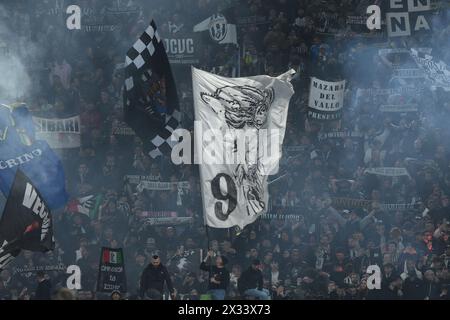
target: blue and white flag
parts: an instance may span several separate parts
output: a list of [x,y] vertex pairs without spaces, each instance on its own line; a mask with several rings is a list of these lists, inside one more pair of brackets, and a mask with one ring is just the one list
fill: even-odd
[[0,105],[0,190],[7,198],[9,194],[15,178],[18,168],[28,177],[35,187],[39,190],[50,209],[54,210],[65,205],[68,199],[68,195],[65,186],[65,177],[63,167],[61,161],[50,147],[46,141],[35,139],[35,131],[32,117],[25,104],[10,105]]

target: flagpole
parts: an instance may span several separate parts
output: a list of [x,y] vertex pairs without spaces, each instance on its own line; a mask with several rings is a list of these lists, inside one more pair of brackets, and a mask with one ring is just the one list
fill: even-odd
[[278,177],[273,180],[269,182],[268,181],[268,185],[269,185],[285,177],[285,175],[286,177],[288,173],[283,174],[282,176]]
[[[268,181],[268,185],[269,185],[285,177],[286,175],[287,177],[288,172],[287,172],[282,175],[283,176],[278,177],[273,180],[269,182]],[[287,162],[288,163],[293,160],[303,155],[302,154],[301,152],[297,154],[298,155],[288,157]]]
[[[205,229],[207,240],[207,248],[209,254],[210,248],[210,240],[209,231],[206,214],[206,207],[203,198],[203,216]],[[200,156],[203,154],[203,150],[201,147],[201,141],[197,141],[198,137],[196,132],[194,135],[194,164],[195,162],[195,152]],[[199,111],[194,107],[194,119],[200,119]],[[199,173],[200,181],[204,181],[202,171],[199,164],[195,164],[199,167]],[[210,281],[209,277],[212,272],[212,264],[210,260],[209,274],[208,277],[208,286]],[[195,83],[194,76],[194,67],[191,67],[191,71],[192,75],[193,83]],[[200,185],[202,195],[204,195],[204,186],[202,182]],[[194,134],[198,128],[194,127]],[[195,91],[195,85],[193,91],[195,96],[196,92]],[[202,130],[202,125],[200,125],[199,129]],[[202,158],[200,157],[200,164]],[[201,132],[200,135],[201,137]]]
[[[209,268],[208,279],[207,283],[209,288],[210,279],[212,272],[212,257],[210,256],[208,257],[203,261],[207,261],[209,257]],[[209,254],[210,250],[210,243],[209,230],[208,226],[205,221],[206,234],[207,238],[207,246],[208,250],[207,255]]]
[[240,46],[238,42],[237,45],[237,52],[238,50],[237,59],[238,57],[237,66],[237,77],[240,77],[241,75],[241,61],[240,50]]
[[209,233],[209,229],[207,224],[205,224],[206,235],[207,239],[207,247],[209,253],[210,250],[210,240]]

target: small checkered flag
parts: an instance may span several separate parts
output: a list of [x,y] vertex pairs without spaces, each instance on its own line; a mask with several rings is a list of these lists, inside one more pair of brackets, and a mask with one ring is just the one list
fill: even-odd
[[18,247],[18,242],[17,240],[12,242],[13,243],[8,243],[5,239],[4,241],[0,248],[0,271],[2,271],[9,263],[13,261],[16,256],[20,253],[20,247]]
[[124,120],[144,142],[144,149],[153,159],[164,154],[169,155],[176,141],[171,141],[172,132],[179,127],[181,116],[175,83],[165,48],[162,40],[157,31],[156,25],[153,21],[128,52],[126,57],[125,68],[124,113]]

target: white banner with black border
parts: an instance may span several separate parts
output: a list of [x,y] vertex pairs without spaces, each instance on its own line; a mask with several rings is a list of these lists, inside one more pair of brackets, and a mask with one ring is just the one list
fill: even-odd
[[37,117],[32,117],[35,124],[36,134],[36,138],[40,140],[45,140],[51,148],[58,149],[78,148],[81,144],[80,119],[79,115],[70,118],[60,119],[49,119]]

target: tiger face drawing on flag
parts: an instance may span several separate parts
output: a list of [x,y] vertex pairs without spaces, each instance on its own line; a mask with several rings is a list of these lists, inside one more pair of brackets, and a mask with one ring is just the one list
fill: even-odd
[[[201,93],[202,100],[212,108],[216,114],[224,116],[228,128],[233,129],[254,129],[259,130],[263,128],[267,121],[268,111],[274,99],[274,89],[262,90],[249,86],[225,86],[216,90],[213,94]],[[245,162],[238,165],[235,170],[233,178],[241,189],[247,203],[247,211],[248,215],[256,215],[265,210],[264,193],[264,180],[262,164],[258,150],[251,150],[256,152],[256,162],[252,162],[253,157],[248,156],[249,151],[246,149]],[[259,146],[259,139],[256,143],[257,149]],[[238,152],[235,148],[234,152]]]

